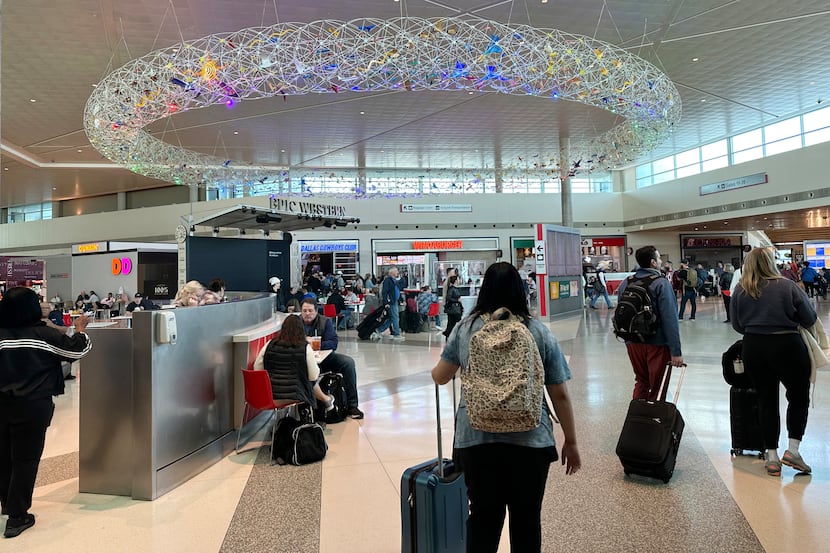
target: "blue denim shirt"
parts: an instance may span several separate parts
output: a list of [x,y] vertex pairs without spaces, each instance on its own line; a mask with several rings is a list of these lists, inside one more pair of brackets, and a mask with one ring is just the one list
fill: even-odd
[[[462,387],[461,399],[458,410],[455,433],[455,448],[464,448],[487,443],[508,443],[516,445],[538,448],[555,446],[551,423],[546,407],[543,402],[543,413],[540,426],[527,432],[491,433],[472,428],[468,416]],[[539,349],[543,363],[545,384],[562,384],[571,378],[570,370],[555,338],[548,328],[538,321],[531,319],[528,323],[528,327]],[[454,365],[459,365],[464,369],[468,366],[469,354],[469,343],[472,335],[483,326],[484,321],[479,317],[465,319],[455,326],[441,355],[442,359]]]

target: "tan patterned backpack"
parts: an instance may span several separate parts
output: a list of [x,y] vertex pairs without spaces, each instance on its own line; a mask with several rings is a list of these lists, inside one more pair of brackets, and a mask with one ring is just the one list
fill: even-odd
[[540,425],[543,398],[544,368],[538,348],[532,334],[522,320],[505,308],[500,308],[491,315],[482,315],[484,326],[472,335],[470,342],[468,367],[462,372],[462,383],[467,411],[472,427],[487,432],[496,433],[529,431]]

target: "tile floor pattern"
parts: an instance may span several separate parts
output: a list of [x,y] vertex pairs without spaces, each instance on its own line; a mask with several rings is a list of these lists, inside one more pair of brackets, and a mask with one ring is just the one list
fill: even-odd
[[[400,551],[399,479],[403,469],[435,455],[434,394],[428,372],[440,354],[441,338],[435,334],[407,335],[406,342],[357,342],[353,330],[342,336],[341,350],[357,359],[363,420],[328,426],[329,453],[324,463],[309,467],[270,467],[257,442],[239,455],[232,455],[153,503],[126,498],[78,493],[77,468],[78,428],[78,381],[68,383],[68,394],[59,398],[32,510],[39,518],[35,527],[14,540],[0,540],[0,551],[55,552],[255,552],[388,553]],[[613,452],[634,381],[622,346],[611,334],[611,312],[603,308],[549,323],[568,357],[574,377],[570,385],[576,411],[584,471],[567,478],[559,465],[552,468],[544,508],[544,552],[632,552],[687,551],[803,553],[826,551],[830,536],[830,395],[827,373],[820,373],[802,452],[815,471],[812,476],[798,476],[785,466],[782,479],[768,477],[757,457],[731,458],[727,386],[721,378],[720,355],[738,336],[724,320],[722,303],[711,300],[699,306],[697,320],[681,322],[684,354],[689,366],[678,404],[687,423],[674,478],[668,485],[625,477]],[[444,428],[451,424],[449,386],[442,391]],[[830,303],[817,304],[826,327],[830,327]],[[444,432],[445,451],[451,446],[452,432]],[[499,551],[510,551],[505,538]]]

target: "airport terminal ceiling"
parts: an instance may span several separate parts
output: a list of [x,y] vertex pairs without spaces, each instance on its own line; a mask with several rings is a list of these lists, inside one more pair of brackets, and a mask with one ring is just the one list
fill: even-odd
[[[318,0],[306,3],[268,0],[77,0],[70,2],[34,0],[2,4],[2,161],[0,206],[16,205],[170,186],[111,165],[89,142],[83,128],[83,110],[93,88],[108,72],[152,51],[213,34],[290,22],[304,24],[319,20],[476,17],[504,24],[548,28],[594,37],[643,58],[665,73],[681,93],[682,117],[669,138],[649,156],[659,157],[818,107],[830,90],[828,63],[830,10],[824,0],[738,2],[726,0],[549,0],[493,1],[467,0]],[[558,151],[559,136],[577,140],[598,136],[619,122],[612,113],[573,102],[480,90],[427,91],[402,88],[357,93],[339,89],[326,94],[285,95],[178,113],[148,126],[153,137],[202,153],[259,165],[277,165],[294,169],[457,170],[514,166]],[[787,218],[786,224],[810,228],[807,210]],[[740,218],[729,223],[749,229],[755,218]]]

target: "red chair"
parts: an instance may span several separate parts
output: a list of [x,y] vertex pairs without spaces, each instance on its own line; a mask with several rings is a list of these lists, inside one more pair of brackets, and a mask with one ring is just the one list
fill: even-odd
[[427,315],[430,326],[430,328],[434,330],[435,328],[434,322],[436,317],[440,314],[440,305],[438,302],[430,303]]
[[238,455],[242,427],[246,422],[249,407],[260,411],[271,410],[274,414],[274,423],[272,427],[271,452],[270,458],[273,459],[274,436],[280,412],[300,404],[303,402],[296,400],[277,401],[273,400],[270,378],[268,372],[264,370],[252,370],[242,369],[243,374],[245,403],[242,420],[239,427],[235,451]]
[[323,307],[323,315],[329,318],[334,319],[335,323],[335,329],[339,328],[339,319],[342,318],[342,315],[338,315],[335,304],[325,304]]

